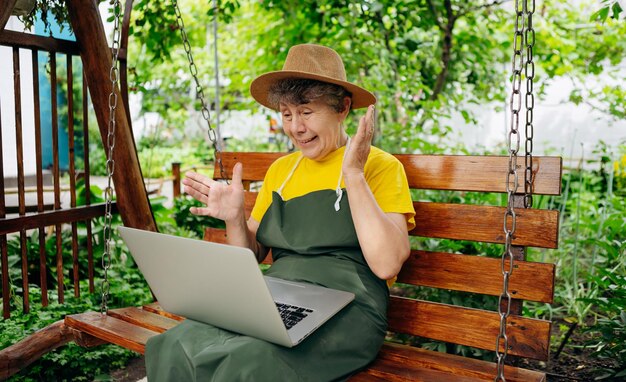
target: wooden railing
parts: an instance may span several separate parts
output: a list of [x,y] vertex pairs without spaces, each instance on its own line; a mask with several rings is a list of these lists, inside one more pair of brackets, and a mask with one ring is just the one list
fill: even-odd
[[[111,56],[97,4],[94,0],[73,0],[67,3],[69,18],[77,42],[3,30],[15,1],[10,0],[0,12],[0,46],[7,47],[12,52],[13,74],[15,109],[0,112],[15,115],[15,126],[0,126],[2,132],[14,128],[16,133],[17,191],[17,206],[7,206],[4,192],[3,153],[0,151],[0,171],[3,181],[0,194],[0,253],[2,284],[3,317],[10,317],[8,253],[7,241],[9,235],[18,237],[22,277],[23,311],[30,311],[29,290],[29,273],[34,264],[28,264],[27,230],[38,229],[39,270],[42,293],[42,305],[48,305],[48,293],[45,276],[48,259],[45,249],[47,227],[53,227],[56,243],[55,253],[57,292],[59,303],[64,301],[63,265],[61,231],[71,231],[72,277],[74,295],[80,295],[78,256],[84,252],[88,258],[89,291],[93,291],[93,264],[92,219],[103,216],[104,208],[100,205],[94,205],[90,199],[88,115],[92,111],[97,120],[102,142],[108,143],[109,117],[114,120],[116,125],[113,180],[116,199],[114,210],[118,209],[123,222],[127,226],[155,231],[156,225],[149,203],[135,148],[128,104],[128,90],[126,67],[127,45],[132,1],[127,1],[122,28],[122,38],[119,55],[120,65],[120,88],[113,88],[110,79]],[[41,114],[40,99],[51,99],[51,112],[53,157],[52,174],[53,202],[46,203],[43,196]],[[36,185],[37,202],[28,205],[26,195],[32,188],[25,185],[22,117],[25,113],[33,113],[36,148],[32,154],[37,164]],[[59,116],[66,116],[68,137],[68,169],[69,185],[61,186],[59,158]],[[51,87],[50,94],[41,94],[36,62],[39,54],[46,54]],[[24,75],[33,77],[33,110],[22,109],[21,79]],[[83,168],[78,168],[75,146],[74,133],[83,131]],[[30,59],[33,63],[32,74],[20,69],[20,52],[30,51]],[[84,174],[85,195],[83,205],[78,207],[77,180],[79,172]],[[57,84],[67,87],[67,109],[59,107],[57,103]],[[85,248],[78,248],[78,224],[84,221],[86,225],[86,237]],[[121,98],[112,116],[109,111],[109,101],[113,91]],[[65,60],[66,80],[57,78],[58,59]],[[82,75],[82,84],[78,90],[79,100],[74,100],[74,78]],[[69,187],[69,203],[61,205],[61,189]],[[83,70],[75,70],[73,59],[79,56]],[[75,101],[81,102],[80,114],[73,113]],[[77,124],[74,118],[82,114],[82,124]],[[93,103],[87,103],[90,96]]]
[[[9,158],[0,152],[0,173],[4,183],[0,190],[0,234],[3,317],[10,317],[10,294],[8,260],[8,238],[17,234],[19,238],[19,254],[21,262],[22,310],[26,313],[30,311],[31,302],[29,290],[33,283],[39,284],[41,291],[41,304],[46,307],[49,303],[47,273],[51,262],[55,264],[58,302],[63,302],[65,298],[65,277],[71,277],[74,297],[80,295],[79,280],[79,252],[84,252],[88,259],[89,292],[94,292],[93,269],[92,219],[105,215],[101,204],[92,205],[90,193],[90,169],[88,124],[89,118],[89,97],[85,78],[80,69],[76,70],[74,60],[81,54],[77,42],[45,37],[5,30],[0,33],[0,45],[11,48],[12,68],[14,110],[0,110],[1,113],[13,113],[15,117],[15,158]],[[46,118],[51,127],[52,155],[52,185],[44,185],[43,144],[51,139],[42,135],[42,118]],[[28,235],[30,230],[37,230],[39,258],[37,265],[28,262]],[[3,169],[5,161],[17,163],[16,188],[12,190],[5,189],[5,176]],[[62,170],[60,164],[59,135],[60,129],[66,129],[68,138],[67,168]],[[39,55],[44,55],[49,75],[50,94],[43,94],[39,76],[45,68],[40,68]],[[31,186],[25,185],[25,158],[35,161],[35,184]],[[85,190],[83,207],[77,205],[77,179],[79,172],[82,176]],[[32,81],[32,109],[24,103],[25,96],[22,85],[27,79]],[[84,222],[86,229],[86,248],[78,248],[78,222]],[[72,269],[69,275],[63,273],[63,252],[70,249],[72,258]],[[75,136],[83,136],[82,168],[78,168],[77,148]],[[56,239],[53,253],[46,253],[46,242],[50,226]],[[63,248],[62,233],[65,228],[71,230],[71,248]],[[42,115],[41,99],[50,99],[51,108],[49,115]],[[17,205],[6,206],[6,192],[16,193]],[[58,90],[65,86],[66,106],[60,106],[57,101],[59,97]],[[27,72],[23,63],[24,51],[30,52],[31,70]],[[25,139],[34,139],[34,152],[25,152]],[[33,126],[26,128],[23,123],[27,113],[32,113]],[[39,280],[30,280],[29,269],[38,269]],[[61,172],[67,172],[70,185],[61,185]],[[0,141],[8,132],[14,126],[1,126]],[[69,202],[63,206],[61,202],[62,192],[69,193]],[[44,194],[52,193],[52,201],[47,203],[44,199]],[[60,116],[64,116],[65,124],[60,126]],[[58,72],[63,72],[65,78],[59,78]],[[83,84],[75,90],[75,82]],[[76,122],[80,114],[83,123]],[[59,65],[59,60],[64,61],[63,67]],[[75,77],[82,77],[82,80],[75,81]],[[75,100],[75,94],[79,94],[80,98]]]

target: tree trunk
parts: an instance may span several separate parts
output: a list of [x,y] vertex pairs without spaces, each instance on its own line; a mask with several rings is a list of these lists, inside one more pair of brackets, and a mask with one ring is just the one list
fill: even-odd
[[[95,0],[69,0],[67,3],[72,27],[81,50],[81,55],[89,89],[105,149],[108,153],[107,139],[109,127],[109,96],[112,86],[109,75],[111,62],[111,50],[107,44],[104,29],[98,8]],[[118,98],[115,114],[116,127],[115,132],[115,146],[113,157],[115,162],[113,178],[119,211],[125,226],[148,230],[156,231],[156,224],[151,210],[138,159],[132,130],[125,109],[119,89],[115,88]]]

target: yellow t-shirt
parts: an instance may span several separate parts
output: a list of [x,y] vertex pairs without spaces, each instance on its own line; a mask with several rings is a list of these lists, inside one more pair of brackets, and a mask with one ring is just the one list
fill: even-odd
[[[404,169],[401,163],[394,156],[372,146],[364,170],[365,178],[378,204],[385,213],[400,213],[405,215],[409,231],[415,227],[414,210]],[[345,146],[334,151],[321,161],[316,161],[306,158],[302,159],[292,176],[287,182],[281,193],[284,200],[288,200],[312,192],[327,189],[335,190],[340,176]],[[272,192],[278,190],[285,181],[301,155],[298,151],[276,160],[269,168],[251,214],[254,219],[260,222],[272,201]],[[343,180],[340,187],[345,188]]]
[[[415,227],[415,213],[404,168],[394,156],[372,146],[364,170],[365,178],[378,204],[385,213],[397,213],[404,214],[409,231]],[[303,158],[289,180],[285,184],[281,194],[284,201],[307,194],[311,192],[327,189],[335,190],[340,177],[345,146],[336,150],[321,161],[315,161],[307,158]],[[260,222],[272,201],[272,192],[278,191],[288,177],[301,155],[299,151],[277,159],[269,168],[251,214],[254,219]],[[389,288],[395,282],[396,277],[386,281]],[[343,180],[340,187],[345,188]]]

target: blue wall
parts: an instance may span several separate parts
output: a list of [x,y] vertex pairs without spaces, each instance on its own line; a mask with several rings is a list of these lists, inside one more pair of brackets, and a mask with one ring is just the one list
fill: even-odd
[[[47,53],[43,52],[38,52],[38,67],[40,90],[40,110],[42,141],[42,168],[52,168],[53,164],[52,129],[52,115],[51,86],[49,78],[47,66],[49,58]],[[57,102],[59,149],[59,166],[62,171],[67,171],[69,167],[69,153],[68,149],[69,143],[67,129],[67,97],[63,93],[60,85],[57,85]],[[63,32],[51,14],[48,18],[53,37],[68,40],[75,41],[75,37],[70,31],[69,26],[64,26]],[[44,24],[40,16],[35,23],[34,34],[42,36],[50,36],[50,32],[45,30]],[[56,54],[57,68],[57,77],[59,73],[65,73],[66,61],[66,55],[62,54]],[[75,147],[76,155],[83,152],[82,147]],[[75,77],[79,73],[74,65],[73,69]],[[79,128],[79,126],[75,126],[75,130]]]

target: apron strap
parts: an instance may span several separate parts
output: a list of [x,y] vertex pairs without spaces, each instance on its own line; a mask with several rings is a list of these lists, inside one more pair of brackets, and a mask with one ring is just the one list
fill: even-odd
[[282,191],[284,188],[289,179],[291,178],[300,162],[302,161],[303,157],[302,153],[300,156],[293,167],[292,168],[290,172],[280,187],[277,191],[277,193],[281,198],[282,200]]
[[[337,198],[334,204],[335,211],[339,211],[340,209],[340,202],[342,198],[343,194],[343,189],[341,188],[342,174],[342,168],[340,168],[340,173],[336,189]],[[348,136],[344,153],[342,161],[342,166],[350,146],[350,137]]]
[[[340,172],[337,184],[336,189],[337,198],[334,204],[335,211],[340,211],[340,204],[343,194],[343,189],[341,188],[342,176],[342,171],[340,167]],[[287,183],[293,175],[295,171],[299,164],[302,160],[304,158],[302,153],[292,168],[290,172],[283,182],[280,187],[276,192],[282,198],[282,191]],[[350,146],[350,137],[348,136],[346,144],[346,147],[344,152],[342,161],[342,165]]]

